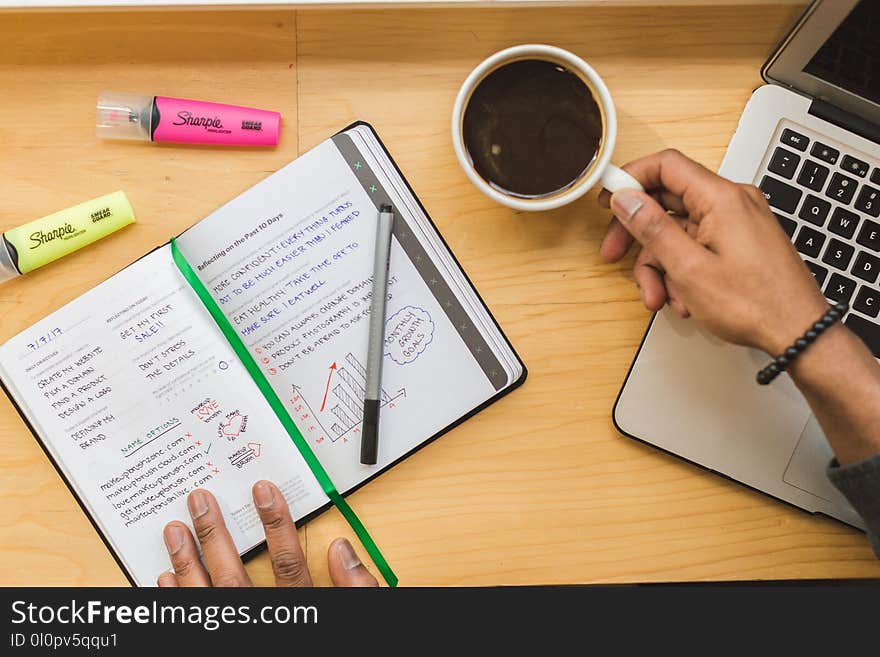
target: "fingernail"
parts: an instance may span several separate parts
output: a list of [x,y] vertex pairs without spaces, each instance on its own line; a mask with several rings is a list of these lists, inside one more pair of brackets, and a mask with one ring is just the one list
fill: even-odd
[[164,531],[163,536],[168,553],[172,556],[182,549],[185,539],[185,533],[182,527],[178,525],[169,525]]
[[173,587],[175,582],[173,573],[166,571],[159,576],[157,580],[157,585],[160,587]]
[[346,570],[352,570],[362,565],[362,563],[349,542],[345,539],[338,539],[336,543],[336,551],[341,563]]
[[207,497],[203,491],[196,490],[188,497],[188,506],[192,519],[197,519],[207,513],[209,509]]
[[641,194],[635,190],[629,189],[621,189],[613,194],[611,200],[612,209],[617,217],[623,222],[628,223],[644,204]]
[[257,507],[262,509],[271,508],[274,504],[275,500],[272,488],[267,482],[258,482],[254,487],[253,492],[254,500]]

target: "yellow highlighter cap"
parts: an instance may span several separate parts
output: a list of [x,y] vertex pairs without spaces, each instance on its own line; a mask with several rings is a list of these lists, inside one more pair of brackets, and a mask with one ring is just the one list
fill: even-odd
[[9,270],[2,267],[5,250],[19,273],[25,274],[73,252],[98,240],[135,221],[133,208],[124,192],[119,191],[77,205],[9,230],[4,233],[4,248],[0,250],[0,282],[4,281],[3,275]]

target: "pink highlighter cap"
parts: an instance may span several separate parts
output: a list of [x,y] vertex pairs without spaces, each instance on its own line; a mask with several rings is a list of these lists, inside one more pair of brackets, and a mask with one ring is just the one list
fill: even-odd
[[97,132],[99,137],[115,139],[132,139],[179,143],[251,146],[276,146],[279,140],[281,113],[240,106],[160,96],[147,96],[103,91],[99,98],[97,108]]

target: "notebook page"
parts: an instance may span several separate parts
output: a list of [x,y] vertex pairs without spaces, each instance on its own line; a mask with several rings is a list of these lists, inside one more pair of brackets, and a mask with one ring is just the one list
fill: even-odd
[[[407,229],[406,212],[398,215],[392,249],[388,295],[378,465],[366,466],[359,464],[360,432],[377,204],[385,192],[381,178],[341,135],[313,149],[204,219],[181,236],[178,245],[260,364],[267,377],[340,491],[351,488],[491,398],[510,381],[438,269],[430,269],[424,248]],[[442,288],[447,296],[433,292]]]
[[237,547],[243,553],[263,540],[263,530],[251,500],[251,484],[263,478],[278,482],[298,518],[328,502],[326,496],[197,297],[181,277],[166,246],[145,257],[0,347],[3,381],[137,584],[154,586],[156,577],[170,566],[161,530],[172,519],[188,521],[186,494],[199,486],[215,493]]

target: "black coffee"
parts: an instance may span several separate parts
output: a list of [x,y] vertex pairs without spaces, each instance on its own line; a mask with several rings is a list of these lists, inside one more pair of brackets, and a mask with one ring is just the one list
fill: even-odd
[[463,117],[463,137],[465,146],[479,175],[491,185],[504,193],[521,197],[536,197],[550,195],[571,185],[588,169],[599,151],[603,132],[601,111],[589,88],[575,73],[554,63],[541,60],[522,60],[507,64],[489,74],[473,91]]

